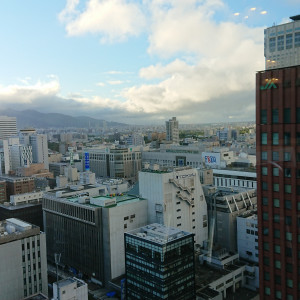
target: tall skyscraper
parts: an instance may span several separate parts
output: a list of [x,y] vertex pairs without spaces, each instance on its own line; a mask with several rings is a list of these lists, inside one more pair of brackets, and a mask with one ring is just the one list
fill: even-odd
[[195,274],[194,251],[194,239],[192,233],[182,231],[176,228],[168,227],[154,223],[131,231],[125,234],[125,253],[126,275],[126,297],[128,300],[133,299],[171,299],[182,300],[195,299]]
[[176,119],[176,117],[171,117],[173,118],[168,121],[166,121],[166,140],[168,141],[172,141],[170,142],[179,144],[179,123]]
[[7,139],[11,136],[16,135],[17,133],[17,127],[16,118],[14,117],[0,116],[0,140]]
[[[266,29],[265,36],[266,70],[256,73],[256,119],[257,141],[257,177],[259,254],[260,278],[260,299],[300,299],[299,285],[300,281],[300,230],[300,126],[300,62],[299,58],[300,48],[300,16],[293,17],[294,22],[273,27]],[[270,53],[277,54],[282,53],[271,68],[268,61]],[[272,67],[281,67],[276,69]]]
[[266,63],[266,70],[272,69],[291,66],[300,64],[300,15],[296,15],[298,16],[290,17],[291,21],[290,23],[287,23],[265,29],[265,36],[264,51]]

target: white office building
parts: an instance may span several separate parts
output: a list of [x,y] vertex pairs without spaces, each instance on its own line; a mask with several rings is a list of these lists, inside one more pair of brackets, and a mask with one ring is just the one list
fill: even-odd
[[17,219],[12,218],[0,222],[0,255],[1,259],[0,276],[0,299],[7,300],[23,299],[30,296],[38,295],[39,293],[48,294],[47,270],[46,251],[46,241],[45,234],[41,232],[39,227],[22,221]]
[[180,143],[179,142],[179,123],[176,119],[176,117],[174,117],[168,121],[166,121],[166,140],[176,144]]
[[264,46],[265,62],[265,66],[267,70],[272,69],[293,66],[300,64],[300,15],[296,15],[298,16],[290,17],[291,22],[279,25],[273,26],[268,28],[264,30],[265,38]]
[[12,136],[17,134],[17,126],[16,119],[15,117],[1,116],[0,117],[0,140],[6,139]]
[[190,167],[185,167],[181,168],[176,168],[172,171],[164,171],[145,169],[139,173],[139,192],[142,197],[148,199],[148,223],[159,223],[182,230],[194,233],[196,243],[202,245],[208,236],[207,219],[207,206],[197,170]]
[[237,224],[237,245],[238,251],[240,258],[246,259],[248,261],[258,263],[258,239],[257,212],[249,211],[241,215],[236,218]]
[[88,300],[88,285],[82,280],[81,280],[74,277],[72,278],[67,278],[53,283],[53,300]]
[[32,148],[30,145],[26,145],[16,144],[18,145],[13,145],[9,147],[10,149],[10,153],[11,169],[14,170],[15,170],[20,167],[26,167],[33,163],[32,154]]

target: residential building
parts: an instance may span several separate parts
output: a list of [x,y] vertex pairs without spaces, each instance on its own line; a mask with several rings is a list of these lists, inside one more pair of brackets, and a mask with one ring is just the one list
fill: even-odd
[[78,189],[76,194],[70,195],[67,189],[58,191],[51,191],[44,193],[43,205],[45,228],[47,239],[47,253],[49,261],[54,261],[54,253],[61,253],[61,263],[72,267],[102,285],[107,285],[113,279],[125,273],[124,240],[124,232],[143,226],[147,224],[147,201],[141,198],[129,195],[111,196],[100,196],[98,187],[98,195],[95,195],[96,191],[92,188]]
[[176,119],[176,117],[171,117],[173,118],[167,121],[166,122],[166,140],[176,144],[179,144],[179,123]]
[[12,136],[17,134],[17,122],[15,117],[1,116],[0,117],[0,140],[4,140],[7,139]]
[[127,300],[134,299],[173,299],[182,300],[195,299],[195,273],[194,250],[194,234],[183,231],[177,228],[168,227],[155,223],[125,233],[126,293]]
[[291,22],[273,26],[265,29],[264,33],[265,37],[264,46],[265,66],[267,70],[298,65],[300,65],[300,15],[296,15],[298,16],[290,17]]
[[195,234],[195,242],[201,246],[208,236],[207,206],[202,188],[197,170],[190,167],[177,168],[162,170],[143,169],[139,174],[139,194],[148,200],[148,223],[158,223],[177,228]]
[[46,240],[44,232],[40,232],[40,228],[36,226],[17,219],[12,218],[0,222],[0,254],[1,258],[0,279],[1,277],[0,283],[1,299],[10,300],[23,299],[30,296],[34,296],[40,292],[47,296],[48,292],[46,250]]

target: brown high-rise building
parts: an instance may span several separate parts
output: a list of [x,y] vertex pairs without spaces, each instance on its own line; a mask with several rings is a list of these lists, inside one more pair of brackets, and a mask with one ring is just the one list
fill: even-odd
[[260,285],[260,299],[300,299],[299,283],[300,279],[300,157],[300,65],[258,72],[256,78],[256,107],[257,153],[257,184],[258,210]]
[[6,182],[6,188],[7,198],[9,202],[9,200],[11,195],[15,195],[20,194],[33,192],[35,188],[34,178],[30,177],[26,177],[8,176],[0,176],[0,180]]

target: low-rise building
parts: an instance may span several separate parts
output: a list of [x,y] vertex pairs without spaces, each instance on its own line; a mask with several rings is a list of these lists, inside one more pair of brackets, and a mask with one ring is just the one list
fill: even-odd
[[84,300],[88,300],[88,286],[84,281],[74,277],[72,278],[63,279],[57,282],[53,283],[53,300]]

